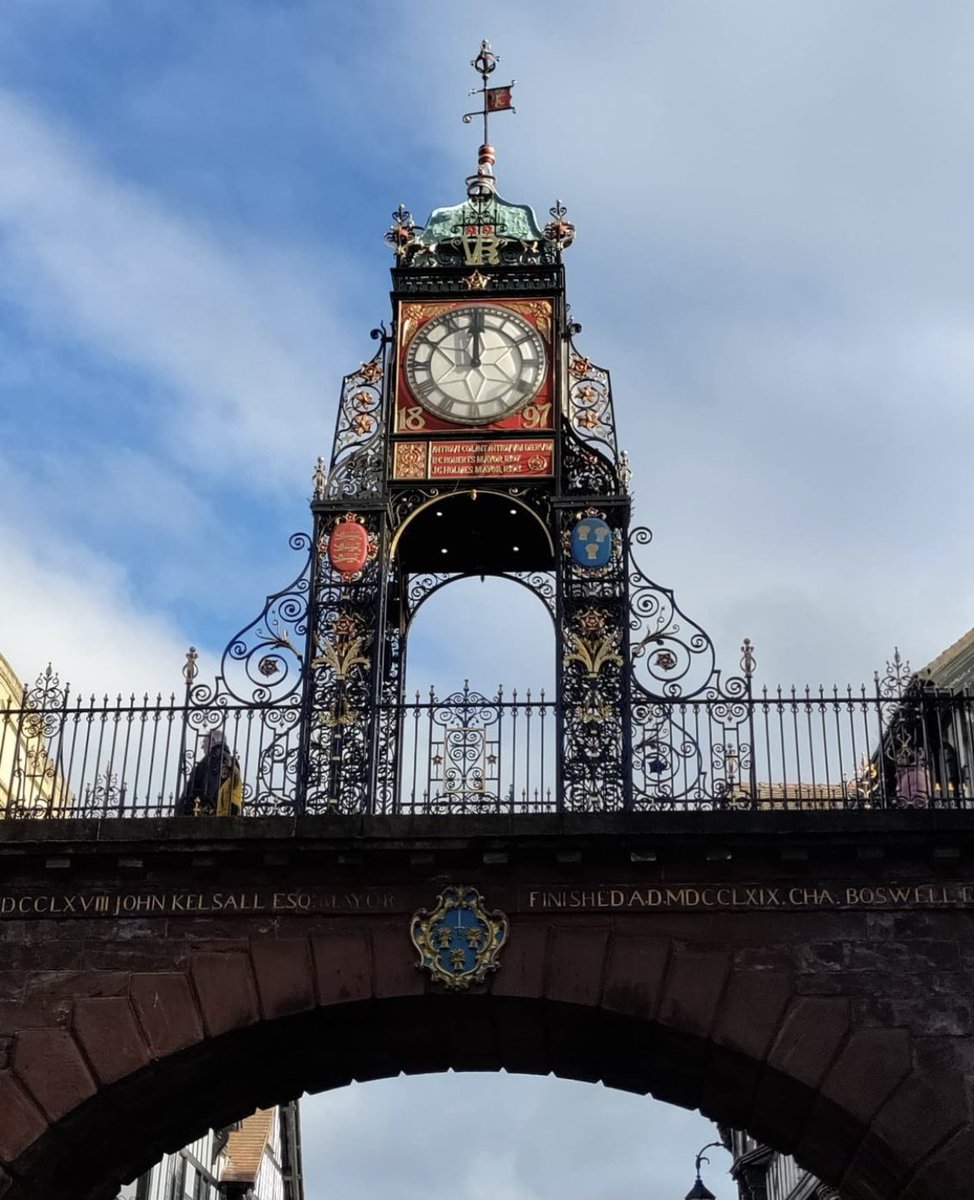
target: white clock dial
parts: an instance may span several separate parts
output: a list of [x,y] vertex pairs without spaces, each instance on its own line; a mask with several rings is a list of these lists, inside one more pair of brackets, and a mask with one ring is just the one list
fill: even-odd
[[405,370],[411,392],[425,409],[450,422],[473,425],[492,423],[515,413],[537,395],[545,377],[546,357],[544,344],[537,330],[519,314],[500,306],[480,304],[455,308],[421,326],[406,350]]

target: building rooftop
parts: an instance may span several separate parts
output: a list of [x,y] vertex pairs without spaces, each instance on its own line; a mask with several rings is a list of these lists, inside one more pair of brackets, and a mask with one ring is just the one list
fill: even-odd
[[938,687],[955,691],[974,686],[974,629],[971,629],[918,672],[919,677],[929,681]]
[[258,1174],[266,1145],[270,1136],[275,1109],[259,1110],[241,1122],[240,1127],[230,1133],[225,1150],[226,1162],[221,1177],[221,1182],[254,1183]]

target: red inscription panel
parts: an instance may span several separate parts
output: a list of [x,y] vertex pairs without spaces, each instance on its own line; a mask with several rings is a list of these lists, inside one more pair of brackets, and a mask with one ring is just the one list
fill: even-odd
[[500,440],[465,439],[433,442],[400,442],[395,446],[394,477],[398,479],[431,479],[545,477],[553,473],[554,447],[552,439]]

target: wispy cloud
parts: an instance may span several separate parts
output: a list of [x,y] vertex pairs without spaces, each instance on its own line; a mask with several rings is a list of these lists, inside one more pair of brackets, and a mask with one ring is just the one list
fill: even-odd
[[5,148],[5,169],[0,180],[0,230],[4,231],[2,288],[10,302],[26,306],[64,338],[76,339],[142,371],[169,394],[129,395],[126,403],[153,422],[171,457],[205,467],[210,479],[232,479],[246,469],[248,482],[292,480],[303,455],[307,464],[306,430],[317,429],[324,440],[323,393],[333,394],[335,371],[322,346],[334,341],[338,325],[317,291],[305,282],[293,248],[282,247],[278,258],[265,245],[258,253],[248,242],[170,211],[153,196],[106,171],[66,133],[15,96],[0,94],[0,136]]

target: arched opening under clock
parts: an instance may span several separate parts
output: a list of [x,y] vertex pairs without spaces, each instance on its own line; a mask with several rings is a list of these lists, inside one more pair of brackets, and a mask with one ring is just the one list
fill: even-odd
[[487,576],[513,571],[548,571],[554,567],[554,548],[550,533],[534,511],[521,498],[493,490],[476,488],[434,496],[415,510],[397,532],[392,548],[404,572],[412,574],[453,572]]
[[553,601],[553,575],[537,572],[524,578],[466,576],[427,581],[419,577],[420,595],[414,597],[408,636],[405,696],[401,728],[402,747],[399,799],[401,811],[447,812],[540,811],[556,808],[557,718],[555,700],[555,636],[550,606]]

